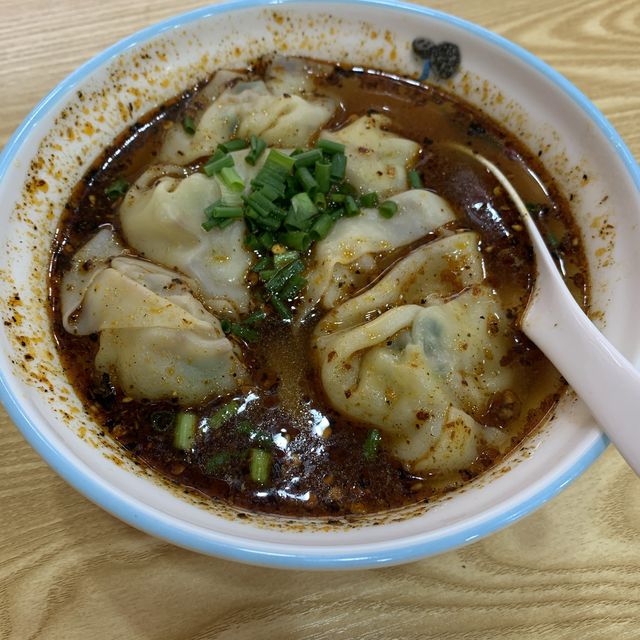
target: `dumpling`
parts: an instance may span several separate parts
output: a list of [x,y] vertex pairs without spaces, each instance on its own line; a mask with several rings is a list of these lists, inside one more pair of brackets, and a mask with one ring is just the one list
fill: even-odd
[[[244,247],[245,225],[241,219],[222,229],[218,227],[206,232],[202,227],[205,208],[221,197],[221,188],[218,180],[199,173],[188,175],[181,167],[161,165],[148,169],[128,191],[118,211],[124,238],[140,254],[167,267],[178,270],[195,280],[199,292],[207,304],[216,312],[237,316],[248,310],[250,299],[245,277],[252,263],[253,253]],[[243,161],[247,151],[233,153],[238,172],[249,182],[261,165],[252,167]]]
[[399,207],[392,219],[383,218],[376,209],[364,209],[359,216],[340,218],[327,237],[316,244],[313,250],[311,263],[307,273],[308,284],[304,307],[309,308],[320,302],[325,309],[333,307],[336,303],[355,292],[369,281],[370,274],[375,265],[374,255],[391,251],[416,241],[455,219],[455,215],[445,200],[430,191],[416,189],[403,192],[391,198]]
[[415,142],[398,136],[386,130],[392,121],[387,116],[376,114],[368,116],[362,116],[350,124],[335,132],[323,131],[320,137],[345,144],[347,158],[346,179],[362,193],[375,189],[383,198],[407,188],[407,168],[414,163],[421,147]]
[[100,334],[99,348],[95,361],[96,369],[107,374],[131,398],[148,400],[175,399],[182,405],[196,404],[207,398],[229,394],[249,379],[241,359],[241,355],[225,336],[217,318],[208,312],[189,290],[188,281],[174,272],[137,258],[117,254],[109,260],[103,253],[90,281],[78,279],[77,268],[83,264],[83,258],[91,255],[107,242],[104,229],[81,249],[70,271],[63,280],[61,291],[62,312],[67,330],[78,335]]
[[[413,472],[447,473],[468,467],[484,443],[499,449],[507,446],[508,438],[501,430],[480,425],[472,416],[482,414],[494,394],[511,386],[512,372],[499,364],[509,345],[500,304],[493,290],[482,282],[483,272],[474,233],[463,239],[454,236],[434,242],[408,257],[408,265],[400,263],[369,291],[335,309],[320,322],[314,334],[314,348],[322,386],[331,404],[345,416],[377,427],[385,433],[388,449]],[[408,275],[421,259],[424,270],[439,262],[435,256],[440,244],[461,243],[459,249],[468,268],[462,268],[459,281],[442,279],[425,306],[421,303],[429,285],[420,288]],[[397,282],[394,298],[391,282]],[[439,282],[431,275],[426,281]],[[372,318],[380,307],[382,314]]]
[[313,95],[310,75],[305,65],[299,64],[292,66],[281,62],[270,67],[267,80],[248,80],[244,77],[233,77],[226,74],[223,81],[216,81],[220,72],[214,76],[215,89],[204,88],[211,101],[197,120],[195,133],[189,136],[181,126],[175,126],[168,133],[159,156],[162,162],[184,164],[211,154],[217,145],[233,137],[248,138],[253,134],[262,138],[269,146],[293,148],[306,146],[311,138],[331,119],[335,109],[335,101],[327,97]]
[[484,278],[484,267],[479,248],[479,237],[477,233],[468,231],[455,234],[428,243],[417,248],[387,271],[375,284],[359,295],[344,302],[330,311],[322,320],[320,324],[321,330],[326,332],[330,327],[344,329],[365,322],[371,315],[373,309],[379,314],[388,309],[401,304],[415,304],[424,305],[438,303],[472,285],[481,283]]
[[80,306],[87,290],[97,275],[107,267],[113,257],[124,254],[125,249],[117,238],[111,226],[103,226],[94,237],[75,253],[71,261],[70,268],[65,274],[61,289],[62,311],[63,326],[67,332],[75,333],[75,323],[72,317]]

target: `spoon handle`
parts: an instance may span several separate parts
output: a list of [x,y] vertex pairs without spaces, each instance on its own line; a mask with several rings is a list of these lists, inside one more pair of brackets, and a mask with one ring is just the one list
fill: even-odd
[[630,362],[616,350],[591,322],[567,289],[550,257],[545,259],[538,253],[538,282],[521,322],[523,331],[542,351],[556,367],[586,405],[597,422],[635,472],[640,476],[640,374]]

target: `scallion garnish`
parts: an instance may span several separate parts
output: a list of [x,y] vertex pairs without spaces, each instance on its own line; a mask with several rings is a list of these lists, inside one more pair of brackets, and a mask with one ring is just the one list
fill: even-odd
[[305,251],[311,246],[312,239],[307,231],[289,231],[279,235],[279,240],[288,247],[300,251]]
[[338,154],[345,154],[345,145],[343,144],[326,139],[319,139],[316,145],[316,147],[326,153],[331,155]]
[[345,216],[352,217],[358,215],[360,212],[358,205],[352,195],[347,195],[344,202]]
[[377,192],[370,192],[363,195],[359,198],[359,203],[361,207],[370,208],[377,207],[379,203],[379,198]]
[[251,270],[257,273],[259,273],[265,269],[269,268],[272,263],[272,259],[268,256],[264,256],[258,260],[252,268]]
[[398,206],[396,202],[391,200],[387,200],[379,205],[379,214],[384,218],[392,218],[395,214],[397,212]]
[[252,448],[250,456],[250,478],[256,483],[260,485],[264,485],[268,483],[271,473],[271,469],[272,457],[270,452],[257,448]]
[[420,174],[416,170],[412,170],[407,173],[408,180],[410,187],[414,189],[418,189],[423,188],[423,182]]
[[247,148],[249,145],[249,141],[242,139],[233,139],[219,145],[219,148],[225,153],[229,153]]
[[313,217],[318,213],[318,209],[307,193],[303,192],[295,195],[291,198],[291,207],[285,219],[286,226],[295,229],[306,230],[311,226]]
[[234,161],[231,155],[224,153],[215,158],[215,155],[210,158],[204,166],[203,169],[207,176],[211,177],[221,171],[222,168],[234,166]]
[[165,432],[174,426],[176,417],[174,413],[170,411],[158,411],[151,414],[151,425],[154,431],[161,432]]
[[313,176],[307,167],[301,166],[303,167],[297,167],[295,173],[296,177],[300,182],[307,193],[315,193],[318,189],[318,184]]
[[217,203],[208,208],[204,211],[209,215],[214,218],[240,218],[244,215],[244,211],[242,207],[238,207],[228,206],[221,204],[217,204]]
[[341,153],[337,153],[332,156],[331,165],[331,179],[334,181],[339,181],[344,179],[346,171],[347,159],[345,155]]
[[220,179],[227,188],[236,193],[241,193],[244,189],[245,185],[244,181],[235,168],[232,166],[230,167],[224,167],[220,170],[219,175]]
[[301,260],[295,260],[295,261],[287,265],[280,269],[265,283],[265,287],[268,292],[272,294],[277,293],[286,283],[290,278],[304,270],[304,265]]
[[370,429],[368,432],[363,445],[363,455],[366,460],[371,461],[377,457],[382,439],[380,432],[376,429]]
[[173,443],[175,448],[185,451],[187,451],[191,449],[195,435],[197,423],[197,415],[191,412],[184,412],[180,411],[177,415],[175,423],[174,439]]
[[318,240],[324,239],[326,237],[333,226],[334,222],[333,218],[327,213],[322,213],[318,218],[311,229],[310,233],[313,239]]
[[330,190],[331,182],[331,163],[327,162],[316,162],[315,167],[314,176],[318,186],[318,191],[322,194],[326,194]]
[[125,195],[130,185],[123,177],[119,177],[107,187],[105,188],[104,192],[110,200],[114,201]]
[[240,404],[236,401],[232,401],[223,405],[211,416],[205,419],[206,425],[211,429],[218,429],[236,415],[240,408]]
[[273,264],[275,269],[280,269],[285,266],[286,266],[299,258],[299,252],[294,250],[295,251],[286,251],[283,253],[275,254],[273,258]]
[[189,115],[185,115],[182,122],[183,128],[186,133],[190,135],[194,135],[196,131],[196,125],[194,119]]
[[296,275],[289,279],[289,280],[279,293],[280,300],[290,300],[294,298],[307,284],[307,279],[300,275]]
[[206,473],[210,474],[214,473],[218,471],[229,464],[233,460],[233,456],[231,452],[227,451],[219,451],[208,459],[206,465],[205,464]]
[[252,135],[250,139],[250,153],[245,157],[245,161],[252,166],[254,166],[259,158],[268,146],[265,141],[259,138],[254,135]]
[[292,316],[291,312],[277,296],[273,296],[270,301],[270,302],[274,309],[280,316],[284,320],[291,320]]
[[276,149],[271,149],[265,163],[265,168],[278,168],[282,170],[286,173],[290,173],[294,166],[296,161],[296,159]]
[[295,156],[294,160],[296,168],[313,166],[317,162],[323,160],[323,152],[319,149],[313,149],[301,153]]

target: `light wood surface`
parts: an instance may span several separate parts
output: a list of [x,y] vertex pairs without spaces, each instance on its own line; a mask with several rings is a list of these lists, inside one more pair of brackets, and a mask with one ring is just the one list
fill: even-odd
[[[147,536],[114,519],[70,488],[33,452],[0,409],[0,637],[12,640],[34,639],[247,639],[436,638],[444,640],[499,639],[640,639],[640,483],[612,449],[561,496],[521,522],[470,547],[402,567],[365,572],[311,574],[253,568],[189,553]],[[430,5],[481,24],[526,47],[562,72],[590,97],[618,129],[636,157],[640,157],[640,2],[636,0],[440,0]],[[35,103],[76,67],[107,46],[138,29],[202,3],[179,0],[20,0],[0,0],[0,148]]]

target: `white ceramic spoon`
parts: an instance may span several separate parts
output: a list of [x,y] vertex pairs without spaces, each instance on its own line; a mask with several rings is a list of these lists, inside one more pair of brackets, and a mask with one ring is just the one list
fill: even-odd
[[586,405],[597,422],[634,471],[640,476],[640,374],[630,362],[616,350],[591,322],[568,290],[538,229],[521,198],[504,174],[490,161],[466,147],[455,145],[456,149],[475,158],[494,175],[516,205],[531,239],[536,260],[537,275],[530,300],[520,320],[521,329],[555,366]]

